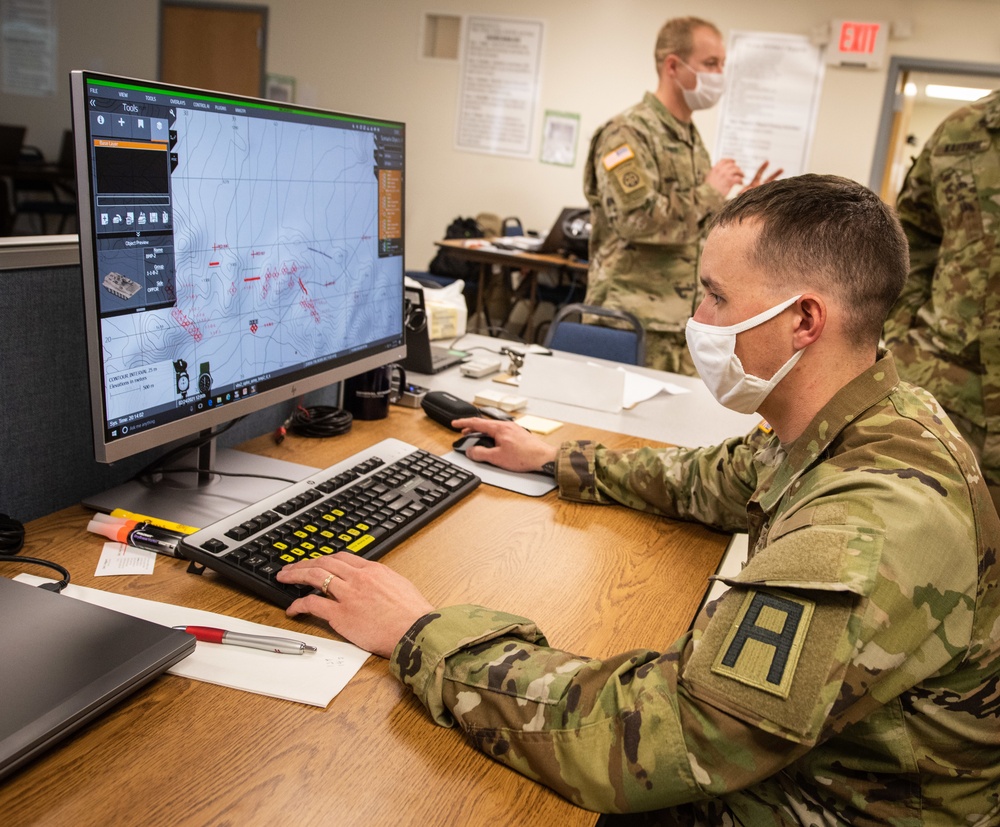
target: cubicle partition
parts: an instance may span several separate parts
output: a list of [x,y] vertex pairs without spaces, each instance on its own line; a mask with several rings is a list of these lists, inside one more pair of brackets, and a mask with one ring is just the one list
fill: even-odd
[[[55,236],[30,244],[0,243],[0,442],[0,512],[25,522],[71,505],[92,494],[122,483],[155,457],[144,453],[107,466],[94,460],[86,362],[81,277],[75,236]],[[275,406],[247,417],[220,438],[220,445],[231,446],[274,430],[289,416],[287,406]],[[337,385],[309,395],[309,404],[336,404]]]

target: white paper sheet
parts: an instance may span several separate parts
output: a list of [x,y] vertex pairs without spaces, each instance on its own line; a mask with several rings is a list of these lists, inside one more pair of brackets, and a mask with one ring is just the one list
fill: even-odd
[[591,363],[528,353],[520,372],[519,392],[524,396],[555,401],[586,408],[614,413],[620,411],[623,405],[626,378],[625,373],[614,368]]
[[[299,655],[280,654],[246,647],[198,642],[195,651],[168,670],[171,674],[325,708],[363,665],[370,654],[356,646],[331,639],[250,622],[229,616],[92,589],[71,584],[60,594],[171,627],[197,625],[214,627],[250,634],[270,635],[302,641],[316,647],[316,652]],[[46,579],[22,573],[13,579],[37,585]]]
[[650,399],[660,393],[665,392],[672,395],[690,393],[690,390],[681,386],[642,375],[621,367],[617,369],[625,374],[625,379],[623,407],[630,409],[640,402]]

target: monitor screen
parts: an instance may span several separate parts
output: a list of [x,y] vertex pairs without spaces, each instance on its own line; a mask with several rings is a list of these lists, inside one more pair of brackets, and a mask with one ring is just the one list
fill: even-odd
[[84,296],[96,459],[109,462],[156,447],[403,357],[405,124],[96,73],[74,71],[71,80]]

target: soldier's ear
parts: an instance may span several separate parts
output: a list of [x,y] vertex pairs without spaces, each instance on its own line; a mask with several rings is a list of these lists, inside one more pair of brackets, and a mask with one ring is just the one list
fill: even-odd
[[668,54],[663,60],[660,73],[662,77],[667,77],[672,78],[676,76],[679,65],[679,59],[677,55],[673,54]]
[[797,349],[803,348],[819,339],[825,327],[827,320],[827,309],[825,301],[819,296],[815,294],[805,294],[793,305],[794,319],[794,343]]

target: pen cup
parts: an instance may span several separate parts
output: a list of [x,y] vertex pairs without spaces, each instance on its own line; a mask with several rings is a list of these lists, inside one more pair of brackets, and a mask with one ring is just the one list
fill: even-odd
[[406,378],[404,369],[399,364],[389,364],[368,371],[346,380],[344,386],[344,407],[358,420],[375,420],[387,417],[390,403],[398,401],[401,395],[402,389],[406,387]]

